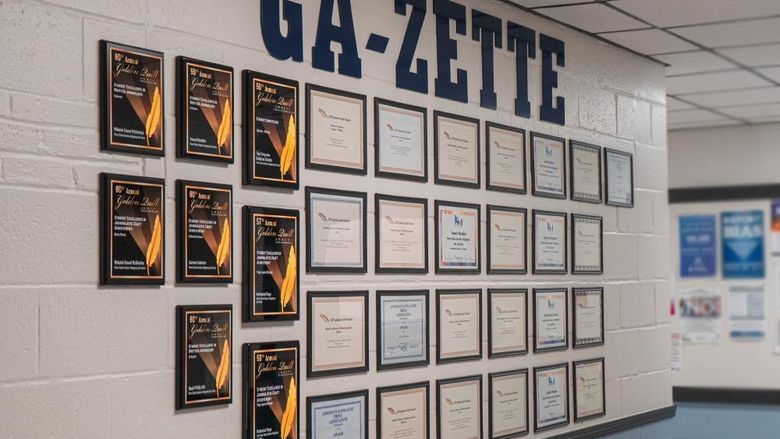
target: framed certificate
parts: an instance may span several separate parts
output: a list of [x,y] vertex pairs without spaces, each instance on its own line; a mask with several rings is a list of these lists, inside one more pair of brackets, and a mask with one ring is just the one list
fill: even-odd
[[244,397],[244,439],[254,439],[258,437],[273,437],[291,439],[299,439],[299,423],[300,379],[299,368],[300,350],[298,341],[283,341],[284,342],[248,343],[243,345]]
[[428,219],[427,199],[403,197],[380,194],[375,194],[375,266],[376,273],[428,273]]
[[245,70],[243,74],[244,86],[244,184],[252,185],[276,186],[295,190],[299,189],[299,120],[299,81],[274,76],[252,71]]
[[619,207],[633,207],[634,203],[633,170],[633,155],[629,153],[604,147],[605,176],[606,196],[606,204]]
[[526,183],[527,179],[526,152],[525,143],[526,134],[525,130],[498,124],[486,122],[486,163],[487,189],[491,190],[523,194],[527,193]]
[[440,184],[472,188],[480,188],[480,120],[438,111],[434,111],[434,149],[435,183]]
[[366,96],[358,94],[311,84],[306,84],[307,97],[306,102],[306,151],[306,168],[363,175],[367,174],[366,148],[367,150]]
[[358,273],[366,273],[367,269],[366,218],[367,220],[366,193],[311,187],[306,187],[306,191],[307,255],[307,272]]
[[375,176],[380,177],[424,182],[428,182],[427,133],[427,110],[424,108],[391,101],[379,98],[374,98]]
[[528,353],[528,289],[488,289],[488,354],[489,358],[523,355]]
[[564,350],[568,349],[568,292],[566,288],[552,288],[548,289],[533,289],[534,352],[540,352]]
[[427,366],[429,362],[429,290],[403,291],[390,291],[378,290],[376,294],[377,314],[377,370],[383,370],[417,366]]
[[101,285],[113,284],[160,285],[165,284],[165,180],[153,178],[101,173],[100,251],[101,273]]
[[228,404],[232,402],[233,375],[232,370],[232,304],[216,305],[177,306],[177,332],[176,367],[177,399],[176,408],[181,409],[220,404]]
[[606,415],[605,394],[605,378],[604,357],[593,359],[573,362],[573,380],[575,381],[574,392],[574,421],[579,422]]
[[233,75],[233,67],[226,66],[179,56],[177,60],[177,78],[178,82],[177,93],[177,139],[179,157],[214,161],[232,164],[234,160]]
[[575,201],[580,201],[594,203],[602,203],[602,178],[601,147],[573,140],[569,140],[570,156],[570,181],[571,199]]
[[376,435],[377,439],[398,439],[402,438],[417,439],[429,439],[430,435],[429,398],[429,381],[394,386],[377,387],[376,392]]
[[437,290],[437,337],[436,341],[437,351],[437,364],[460,361],[477,360],[482,359],[482,314],[481,289],[470,289],[468,290]]
[[570,420],[569,411],[568,375],[569,371],[567,363],[534,368],[534,412],[535,416],[534,423],[534,431],[538,432],[569,424]]
[[300,289],[299,263],[300,259],[299,232],[299,210],[267,208],[245,206],[243,210],[244,226],[244,275],[243,279],[244,305],[244,321],[287,320],[299,320]]
[[232,186],[228,185],[181,180],[177,180],[177,279],[181,283],[233,283],[233,219]]
[[343,438],[368,439],[368,390],[313,396],[307,398],[307,439],[330,438]]
[[487,205],[487,274],[527,274],[527,252],[526,248],[527,236],[527,210],[523,208],[516,208]]
[[164,53],[101,40],[100,45],[100,90],[101,150],[158,156],[165,156],[165,108]]
[[566,199],[566,166],[565,139],[533,132],[531,132],[531,160],[532,194],[536,196],[561,199]]
[[489,439],[507,439],[520,437],[529,433],[529,389],[528,368],[524,369],[488,374],[488,413]]
[[482,439],[482,375],[475,375],[458,378],[437,380],[436,384],[437,430],[437,439],[457,438],[462,439]]
[[307,318],[307,346],[309,346],[309,358],[307,364],[307,377],[328,376],[364,372],[368,370],[368,291],[329,292],[319,291],[310,291],[308,295]]
[[469,204],[435,200],[435,207],[436,220],[435,225],[435,239],[436,273],[452,273],[479,274],[481,270],[481,252],[480,237],[481,233],[480,208],[479,204]]
[[571,214],[572,274],[603,274],[603,217],[575,214]]
[[588,288],[573,288],[572,293],[573,311],[572,315],[573,335],[573,347],[576,348],[604,345],[604,292],[603,288],[590,287]]
[[534,274],[566,274],[568,270],[567,243],[567,214],[562,212],[553,212],[532,210],[533,232],[533,243],[532,250]]

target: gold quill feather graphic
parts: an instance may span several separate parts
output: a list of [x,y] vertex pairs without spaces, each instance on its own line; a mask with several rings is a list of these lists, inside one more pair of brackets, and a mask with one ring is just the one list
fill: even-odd
[[162,236],[161,235],[161,226],[160,219],[158,214],[155,219],[151,238],[147,247],[146,257],[147,275],[148,277],[150,274],[150,268],[156,261],[160,248]]
[[145,127],[147,146],[149,146],[149,142],[150,138],[154,135],[157,130],[161,115],[161,98],[159,88],[155,86],[152,103],[146,122]]
[[282,311],[285,308],[292,298],[292,294],[295,288],[297,269],[295,253],[295,248],[292,246],[289,254],[285,276],[282,284],[281,291]]
[[294,377],[291,380],[288,396],[285,409],[283,413],[282,420],[280,425],[281,429],[281,439],[286,439],[292,429],[293,421],[295,418],[296,411],[297,389]]
[[222,387],[225,383],[229,371],[231,366],[230,361],[231,363],[230,347],[227,339],[225,339],[221,358],[219,366],[215,377],[216,383],[216,387],[217,397],[219,397],[219,392]]
[[217,140],[217,144],[218,148],[222,147],[226,142],[230,134],[232,126],[232,113],[230,103],[228,99],[224,110],[222,120],[218,129]]
[[216,258],[217,271],[219,275],[219,269],[225,262],[227,258],[229,252],[230,246],[230,223],[226,217],[223,224],[221,239],[217,249]]
[[290,170],[295,154],[297,140],[296,135],[296,124],[293,116],[289,120],[286,138],[280,157],[280,165],[281,179]]

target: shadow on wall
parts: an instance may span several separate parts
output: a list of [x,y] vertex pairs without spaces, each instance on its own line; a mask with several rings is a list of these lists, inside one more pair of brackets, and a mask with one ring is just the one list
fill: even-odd
[[769,406],[689,403],[677,403],[677,416],[671,419],[619,434],[607,437],[606,439],[777,439],[780,435],[780,406]]

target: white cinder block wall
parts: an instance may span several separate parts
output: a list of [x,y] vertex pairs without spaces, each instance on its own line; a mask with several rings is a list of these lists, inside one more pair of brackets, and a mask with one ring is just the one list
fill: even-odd
[[[369,289],[371,293],[370,373],[302,382],[302,396],[369,387],[371,432],[374,436],[374,387],[384,385],[473,374],[606,356],[607,417],[552,432],[548,435],[671,405],[667,316],[669,282],[666,125],[663,67],[499,2],[469,1],[468,6],[520,23],[566,42],[566,67],[559,70],[560,94],[566,98],[565,127],[539,122],[541,55],[531,61],[529,84],[533,113],[529,121],[513,116],[514,55],[504,49],[496,51],[496,80],[500,111],[481,109],[477,103],[480,80],[479,44],[458,34],[460,57],[453,65],[469,70],[469,106],[394,88],[394,63],[408,18],[394,14],[391,0],[353,1],[359,47],[363,47],[369,33],[378,28],[391,39],[387,55],[361,50],[364,76],[360,81],[312,69],[309,63],[319,2],[304,0],[305,64],[270,59],[260,38],[258,0],[208,1],[196,0],[0,0],[0,141],[0,335],[0,438],[35,438],[240,437],[242,416],[240,344],[247,342],[298,339],[305,343],[305,309],[298,323],[252,324],[234,323],[234,403],[229,406],[175,413],[174,406],[174,309],[177,304],[232,303],[238,317],[241,304],[241,269],[235,264],[235,283],[227,286],[176,286],[174,282],[174,186],[178,177],[233,184],[236,219],[243,205],[304,208],[303,189],[294,193],[241,186],[241,144],[236,143],[238,162],[229,166],[179,161],[174,156],[174,56],[185,55],[234,66],[235,70],[251,69],[334,87],[456,113],[628,151],[635,154],[636,208],[626,209],[516,195],[310,171],[302,169],[302,184],[428,197],[431,209],[436,198],[601,215],[605,218],[605,276],[373,275],[302,276],[301,290]],[[453,288],[605,286],[606,342],[605,347],[380,373],[375,372],[374,289],[381,288]],[[161,288],[98,288],[98,173],[102,171],[165,177],[167,194],[167,284]],[[167,157],[151,158],[98,152],[98,40],[102,38],[166,52]],[[429,11],[417,56],[428,59],[431,89],[435,70],[434,18]],[[369,267],[373,267],[373,201],[369,201]],[[235,229],[235,249],[240,257],[241,230]],[[432,136],[429,140],[429,174],[433,173]],[[429,243],[433,268],[433,237]],[[369,122],[369,143],[374,136]]]

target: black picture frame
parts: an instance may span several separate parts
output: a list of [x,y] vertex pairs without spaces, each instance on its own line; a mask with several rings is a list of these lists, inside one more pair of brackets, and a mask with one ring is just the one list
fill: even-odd
[[[572,372],[574,384],[573,387],[573,401],[574,423],[577,423],[593,419],[602,417],[606,415],[606,387],[605,372],[606,370],[604,357],[595,358],[586,360],[574,361],[572,365]],[[576,384],[578,379],[577,370],[577,366],[585,364],[591,364],[593,363],[601,363],[602,367],[602,374],[601,378],[602,388],[602,406],[603,410],[599,413],[585,416],[578,416],[577,404],[578,400],[577,386]]]
[[[590,215],[576,214],[572,213],[570,225],[571,229],[571,268],[572,274],[600,275],[604,273],[604,264],[603,217]],[[585,219],[599,222],[599,234],[600,260],[598,269],[589,270],[577,269],[576,252],[576,245],[577,241],[576,226],[577,219]]]
[[478,397],[479,405],[479,426],[480,438],[482,435],[484,422],[483,397],[483,377],[480,373],[479,375],[471,375],[462,377],[436,380],[436,421],[437,425],[436,432],[436,439],[448,439],[442,435],[441,422],[441,409],[443,401],[441,399],[441,386],[456,383],[463,383],[471,381],[477,381],[479,385],[479,393]]
[[[391,195],[376,193],[374,200],[374,218],[375,232],[374,236],[375,242],[375,272],[381,274],[405,273],[424,274],[428,273],[429,269],[428,235],[428,200],[425,198],[416,198]],[[411,204],[418,204],[423,206],[423,216],[422,220],[424,229],[424,235],[423,250],[424,254],[423,258],[424,262],[423,267],[419,268],[385,267],[381,267],[381,231],[380,222],[383,216],[380,207],[382,201],[392,201]]]
[[[434,200],[434,226],[435,234],[434,238],[435,248],[435,274],[480,274],[482,270],[481,263],[482,256],[481,247],[481,206],[478,204],[463,203],[443,200]],[[478,218],[477,222],[477,232],[475,237],[476,241],[477,259],[477,268],[457,269],[441,267],[439,262],[440,250],[440,240],[439,235],[441,227],[439,223],[439,208],[445,206],[466,209],[476,210]]]
[[[602,155],[600,146],[569,139],[569,172],[570,200],[596,204],[601,204],[603,199],[603,187],[602,182],[603,170]],[[577,194],[575,183],[575,168],[574,164],[575,152],[575,148],[588,149],[596,153],[596,155],[598,162],[598,184],[599,192],[597,198],[587,198]]]
[[[358,175],[367,175],[367,152],[367,99],[366,95],[346,91],[310,83],[306,83],[306,92],[306,152],[305,167],[309,169],[331,172]],[[311,121],[312,101],[311,94],[313,91],[355,100],[362,102],[362,144],[363,164],[362,168],[356,168],[318,163],[311,161],[312,154],[313,140],[311,125]]]
[[[500,358],[527,355],[529,352],[529,320],[528,316],[529,302],[528,288],[488,288],[487,292],[488,312],[488,358]],[[525,298],[524,318],[525,324],[525,349],[502,352],[493,352],[493,331],[492,329],[493,309],[492,305],[493,295],[499,295],[502,294],[523,294]]]
[[[569,349],[570,340],[569,339],[569,310],[570,306],[569,301],[569,293],[568,288],[565,287],[561,288],[534,288],[532,293],[533,295],[532,303],[533,313],[533,353],[539,353],[561,351],[565,351]],[[539,347],[539,340],[538,336],[539,332],[538,327],[539,320],[537,310],[537,299],[538,293],[553,293],[555,292],[559,292],[563,295],[564,299],[565,308],[563,312],[565,343],[563,346],[556,346],[547,348]]]
[[[567,169],[566,164],[567,160],[566,151],[566,142],[564,138],[544,134],[532,131],[530,134],[530,138],[531,176],[531,192],[533,196],[557,199],[567,199],[567,190],[566,186],[567,182]],[[562,194],[546,191],[541,191],[536,189],[536,170],[535,166],[536,162],[535,152],[535,141],[537,138],[541,138],[561,143],[562,158],[561,169],[561,176]]]
[[313,321],[313,299],[319,297],[335,298],[358,297],[363,298],[364,326],[363,340],[364,342],[364,365],[362,366],[333,369],[321,371],[316,371],[313,369],[314,359],[314,351],[310,348],[307,353],[307,378],[324,377],[361,373],[369,371],[369,325],[370,323],[368,290],[361,290],[359,291],[309,291],[307,297],[307,325],[306,340],[309,347],[314,346]]
[[298,190],[300,186],[300,147],[296,147],[294,163],[295,181],[291,182],[287,180],[265,178],[256,176],[254,166],[256,149],[255,138],[252,132],[255,122],[254,109],[255,95],[253,85],[255,81],[265,82],[290,89],[294,89],[295,103],[294,117],[295,121],[297,145],[300,145],[300,83],[296,80],[249,70],[244,70],[242,75],[243,87],[243,110],[242,114],[243,128],[242,138],[243,148],[243,184],[250,186],[261,186],[283,188],[294,190]]
[[[604,306],[604,287],[573,287],[571,292],[572,322],[572,348],[577,349],[600,346],[605,345]],[[577,293],[583,291],[599,291],[601,311],[600,321],[601,323],[600,340],[595,341],[591,340],[590,341],[580,342],[578,338],[577,327],[577,310],[576,301]]]
[[307,396],[306,409],[307,431],[306,435],[307,439],[315,438],[312,432],[313,420],[313,404],[320,402],[334,401],[356,398],[364,398],[363,429],[364,435],[355,439],[369,439],[369,431],[368,427],[369,423],[369,392],[367,388],[363,390],[351,391],[347,392],[326,394],[311,396]]
[[[235,260],[234,232],[235,226],[233,215],[233,194],[232,185],[220,184],[216,183],[178,179],[176,183],[176,251],[177,283],[184,284],[233,284]],[[184,212],[188,209],[186,192],[188,188],[196,188],[208,191],[219,191],[228,193],[230,202],[229,211],[230,232],[229,237],[230,272],[229,276],[220,275],[212,276],[201,275],[195,276],[189,276],[187,272],[188,263],[187,259],[188,255],[185,249],[188,232],[187,216]]]
[[[604,170],[605,204],[610,206],[630,208],[634,208],[635,191],[633,154],[619,150],[605,147],[603,148],[604,154]],[[621,155],[629,158],[630,168],[631,166],[631,203],[624,203],[610,199],[609,192],[609,169],[608,162],[610,154]]]
[[[530,408],[529,403],[530,382],[529,377],[529,368],[518,369],[501,372],[488,373],[488,439],[511,439],[526,436],[530,433],[529,412]],[[526,429],[522,432],[515,433],[504,435],[494,436],[493,415],[493,379],[500,378],[515,375],[525,375],[525,421]]]
[[[100,102],[100,150],[159,157],[164,157],[166,148],[165,131],[165,58],[164,53],[144,48],[117,43],[106,40],[100,40],[99,44],[100,64],[100,88],[99,92]],[[114,49],[147,57],[159,59],[160,69],[159,87],[160,93],[160,147],[155,147],[126,144],[119,142],[112,142],[112,111],[111,107],[112,83],[109,79],[112,75],[111,54]]]
[[[305,186],[306,237],[307,246],[306,261],[306,269],[307,273],[334,273],[357,274],[367,274],[367,193],[310,186]],[[362,267],[346,267],[330,266],[316,267],[312,265],[313,246],[311,200],[312,194],[321,194],[355,198],[361,199],[363,204],[362,215],[362,232],[363,236],[362,251],[363,255],[362,260]]]
[[[99,177],[100,181],[100,210],[99,214],[100,232],[99,236],[100,260],[100,285],[165,285],[166,250],[165,179],[106,173],[101,173]],[[113,209],[111,189],[112,182],[135,184],[158,187],[160,191],[160,217],[161,228],[159,254],[160,258],[160,276],[116,276],[112,274],[112,265],[111,240],[113,236],[112,223]]]
[[[526,139],[527,135],[526,130],[501,124],[485,121],[486,143],[486,189],[490,191],[504,192],[518,194],[528,194],[528,180],[527,176],[528,172],[527,152]],[[491,184],[491,148],[492,144],[491,139],[491,129],[498,129],[521,135],[523,139],[522,148],[523,170],[523,189],[519,189]]]
[[[375,177],[426,183],[428,179],[428,108],[403,103],[381,98],[375,96],[374,101],[374,125]],[[412,112],[416,112],[422,114],[423,122],[423,142],[422,146],[423,166],[423,175],[420,176],[398,172],[382,171],[380,151],[381,150],[380,119],[380,106],[393,107]]]
[[[480,122],[478,119],[441,111],[435,109],[434,114],[434,183],[440,185],[445,185],[466,188],[479,189],[481,186],[481,141]],[[439,144],[438,131],[440,118],[446,118],[475,125],[476,129],[476,161],[475,165],[476,169],[476,183],[472,183],[442,178],[439,174]]]
[[[472,288],[468,289],[440,289],[436,290],[436,364],[443,364],[479,360],[483,358],[482,336],[483,332],[482,328],[483,324],[482,319],[482,289],[478,288]],[[441,300],[443,295],[477,295],[478,307],[477,314],[479,318],[478,327],[479,353],[477,354],[446,358],[441,358],[441,342],[442,338],[441,321]]]
[[[519,274],[523,275],[528,273],[528,231],[528,212],[526,208],[518,208],[488,204],[486,207],[486,227],[487,231],[486,236],[487,243],[486,247],[487,259],[486,263],[487,267],[487,274]],[[492,268],[492,259],[491,244],[493,229],[491,219],[493,211],[500,211],[518,213],[522,213],[524,218],[523,231],[523,245],[524,243],[523,253],[524,269],[498,269]]]
[[[531,245],[532,251],[532,274],[568,274],[568,235],[569,231],[568,220],[568,214],[564,212],[559,212],[533,209],[532,212],[532,241]],[[558,216],[564,218],[564,239],[562,243],[562,250],[564,253],[564,269],[538,269],[536,266],[537,252],[536,245],[537,223],[537,216],[541,215]]]
[[[177,157],[181,158],[230,164],[234,163],[235,151],[235,141],[236,133],[234,128],[235,122],[234,75],[234,69],[229,66],[178,55],[176,61],[176,77],[177,81],[176,98],[177,122],[176,126],[177,148]],[[228,101],[231,109],[230,121],[231,125],[230,151],[229,155],[210,154],[201,152],[190,151],[188,138],[189,116],[188,106],[189,90],[188,78],[189,74],[187,70],[190,65],[193,65],[214,71],[219,71],[229,74],[230,80],[230,96]]]
[[[286,209],[250,206],[244,206],[242,210],[243,218],[243,232],[244,239],[242,240],[243,254],[242,260],[243,274],[242,290],[244,309],[243,316],[244,322],[277,321],[296,321],[300,319],[300,310],[301,306],[300,291],[301,266],[300,261],[300,212],[296,209]],[[296,310],[292,313],[254,313],[255,300],[254,281],[256,270],[255,246],[255,226],[252,220],[256,215],[274,217],[293,217],[295,221],[295,243],[296,253],[295,264],[297,272],[294,301]]]
[[[430,295],[429,290],[376,290],[376,363],[378,371],[382,371],[416,367],[427,367],[430,363]],[[382,304],[381,299],[384,297],[403,297],[406,296],[420,296],[425,298],[425,311],[424,338],[425,360],[385,364],[382,361],[382,354],[383,344],[382,340],[383,334]]]
[[382,439],[382,420],[383,416],[382,403],[382,398],[385,393],[390,393],[400,391],[418,389],[425,389],[425,397],[426,401],[425,406],[425,413],[424,413],[426,425],[425,430],[425,439],[430,439],[430,426],[431,422],[430,417],[430,383],[426,381],[412,383],[399,385],[376,387],[376,435],[377,439]]
[[186,317],[188,313],[228,312],[229,316],[229,329],[228,344],[233,352],[233,304],[219,304],[217,305],[176,305],[176,365],[175,369],[176,377],[176,410],[188,409],[198,407],[228,404],[232,403],[233,397],[232,386],[235,375],[233,371],[232,351],[230,355],[228,366],[230,395],[226,397],[219,397],[215,399],[191,402],[187,401],[187,363],[188,359],[187,348],[187,339],[185,332],[187,325]]
[[[570,406],[569,375],[569,364],[565,362],[551,365],[533,368],[534,386],[534,432],[536,433],[545,431],[570,424],[571,414]],[[538,414],[539,406],[538,402],[539,398],[537,382],[537,374],[544,371],[556,369],[561,369],[561,368],[565,369],[566,382],[564,386],[566,393],[566,400],[565,404],[566,410],[566,419],[557,423],[542,427],[539,427],[538,420]]]

